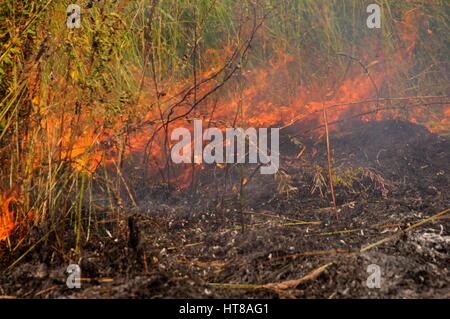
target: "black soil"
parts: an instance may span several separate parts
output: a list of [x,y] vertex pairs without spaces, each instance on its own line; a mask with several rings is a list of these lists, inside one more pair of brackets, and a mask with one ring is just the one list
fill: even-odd
[[[35,298],[329,298],[448,298],[450,291],[450,223],[448,214],[409,230],[411,225],[448,209],[450,205],[449,186],[450,140],[430,133],[421,126],[398,121],[359,123],[344,135],[332,135],[334,186],[340,219],[338,223],[330,198],[325,144],[322,137],[316,145],[311,138],[289,138],[289,133],[284,134],[281,168],[277,177],[252,174],[256,167],[246,167],[246,174],[251,176],[240,200],[235,185],[239,186],[238,169],[232,167],[227,174],[228,192],[222,197],[225,170],[206,168],[200,172],[195,194],[189,189],[168,191],[162,186],[146,186],[135,176],[134,192],[140,209],[125,210],[119,222],[105,210],[91,231],[90,240],[82,246],[81,258],[73,261],[72,254],[63,255],[62,248],[73,247],[72,228],[61,230],[55,225],[34,231],[36,240],[49,234],[12,269],[0,275],[0,295]],[[82,270],[83,288],[71,290],[66,287],[66,269],[69,263],[78,263]],[[367,266],[377,264],[381,271],[381,288],[367,288]],[[279,283],[304,277],[324,265],[329,266],[308,280],[279,289],[271,289],[263,284]],[[5,269],[21,255],[17,252],[7,259],[5,253],[0,264]],[[384,238],[390,239],[361,253],[361,249]]]

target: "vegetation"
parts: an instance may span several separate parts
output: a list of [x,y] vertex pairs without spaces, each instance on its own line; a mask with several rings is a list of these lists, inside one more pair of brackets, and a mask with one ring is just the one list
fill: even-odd
[[[124,207],[136,208],[135,192],[123,170],[131,158],[130,144],[141,135],[140,150],[148,155],[147,161],[163,172],[148,175],[148,183],[171,182],[176,174],[164,165],[164,156],[155,156],[156,144],[151,137],[161,138],[158,145],[167,154],[169,125],[175,118],[204,117],[211,118],[218,100],[229,101],[246,93],[245,89],[259,84],[272,86],[261,98],[272,103],[273,108],[306,103],[326,97],[331,99],[349,76],[365,78],[382,63],[384,70],[396,70],[382,79],[375,78],[367,99],[383,97],[442,96],[449,94],[449,67],[450,46],[448,42],[450,7],[447,0],[421,1],[374,1],[382,7],[382,30],[371,30],[366,27],[366,1],[346,0],[257,0],[185,0],[173,1],[143,0],[133,1],[3,0],[0,5],[0,201],[3,215],[14,213],[15,231],[0,243],[1,266],[13,266],[38,243],[28,235],[35,228],[41,229],[42,241],[54,232],[61,252],[70,252],[76,257],[84,243],[89,241],[99,212],[94,200],[99,192],[108,198],[108,207],[120,221]],[[66,28],[66,8],[73,1],[82,7],[82,29]],[[336,184],[351,188],[356,177],[353,171],[334,176]],[[251,120],[251,105],[244,105],[237,117],[240,124]],[[426,108],[423,119],[436,121],[437,108]],[[75,241],[64,242],[63,230],[68,228],[75,233]],[[282,191],[288,193],[293,187],[286,184]],[[407,118],[415,110],[405,109]],[[116,231],[121,232],[119,221]]]

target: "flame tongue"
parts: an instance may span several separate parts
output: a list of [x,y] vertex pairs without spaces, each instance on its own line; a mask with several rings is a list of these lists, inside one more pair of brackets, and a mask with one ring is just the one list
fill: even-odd
[[14,215],[12,211],[9,209],[9,205],[12,200],[14,199],[14,195],[8,196],[10,197],[4,196],[0,208],[0,241],[6,240],[12,233],[16,226],[16,223],[14,219]]

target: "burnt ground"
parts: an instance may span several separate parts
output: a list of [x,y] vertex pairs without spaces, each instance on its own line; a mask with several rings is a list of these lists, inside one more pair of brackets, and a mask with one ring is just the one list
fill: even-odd
[[[139,208],[126,212],[120,222],[106,223],[115,217],[104,212],[106,221],[99,221],[92,232],[90,241],[84,245],[79,263],[82,269],[83,287],[77,291],[66,288],[64,271],[72,260],[70,254],[60,257],[59,242],[63,236],[65,245],[73,245],[72,230],[54,231],[21,260],[17,266],[0,276],[0,295],[36,298],[345,298],[448,298],[450,294],[450,223],[448,214],[412,229],[408,227],[449,208],[450,140],[430,133],[422,126],[398,121],[383,121],[356,125],[344,135],[334,135],[331,141],[334,152],[334,183],[340,219],[337,223],[328,192],[325,145],[306,138],[289,138],[289,132],[284,134],[282,168],[276,177],[254,174],[245,188],[243,200],[239,201],[233,186],[237,181],[237,171],[230,170],[227,194],[222,198],[216,188],[218,179],[223,184],[224,170],[208,168],[201,171],[196,196],[189,190],[173,190],[169,192],[160,186],[141,186],[140,173],[135,176],[135,192]],[[366,284],[369,264],[377,264],[381,270],[381,289],[369,289]],[[360,250],[385,238],[389,240],[365,250]],[[39,238],[47,231],[39,230],[35,236]],[[2,266],[15,261],[3,259]]]

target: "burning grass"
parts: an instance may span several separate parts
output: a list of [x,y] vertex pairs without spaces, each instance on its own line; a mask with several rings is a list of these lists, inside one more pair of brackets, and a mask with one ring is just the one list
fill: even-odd
[[7,240],[15,228],[16,224],[13,211],[10,208],[10,204],[13,199],[14,201],[14,196],[6,196],[6,193],[3,198],[2,198],[0,202],[1,206],[0,223],[0,241]]
[[[83,9],[83,29],[69,31],[64,28],[65,5],[61,0],[35,4],[7,0],[0,5],[1,27],[0,83],[0,267],[10,269],[34,258],[36,246],[43,246],[44,255],[36,257],[44,266],[68,264],[103,245],[109,246],[101,262],[121,254],[135,257],[136,262],[129,265],[121,259],[103,273],[88,262],[90,277],[113,276],[113,270],[140,275],[143,268],[149,285],[191,276],[208,290],[204,282],[253,283],[259,287],[300,286],[304,278],[317,277],[331,269],[327,259],[307,267],[309,272],[293,270],[294,264],[264,264],[265,254],[315,256],[314,252],[347,251],[348,247],[330,247],[334,234],[353,234],[353,230],[374,233],[371,225],[388,219],[391,225],[417,221],[393,211],[413,207],[427,216],[445,210],[445,190],[448,186],[448,154],[441,139],[449,134],[450,99],[449,88],[448,5],[446,1],[383,1],[382,30],[365,29],[366,10],[363,2],[347,1],[214,1],[124,1],[98,3]],[[177,127],[190,127],[195,120],[202,120],[204,129],[211,127],[280,127],[284,161],[273,181],[255,174],[260,167],[224,164],[198,164],[176,165],[170,160],[171,134]],[[330,210],[343,219],[337,224],[319,218],[307,219],[303,212]],[[289,227],[311,227],[299,234],[287,230],[281,237],[295,249],[291,252],[273,238]],[[311,233],[331,236],[315,247],[311,242],[292,240],[296,236],[308,237]],[[360,219],[354,211],[372,211],[373,220]],[[376,145],[352,159],[345,156],[372,144]],[[130,238],[136,224],[145,239]],[[212,242],[231,249],[225,252],[203,244]],[[350,236],[352,251],[361,244],[360,238]],[[159,208],[172,217],[154,217]],[[270,227],[266,237],[255,230]],[[260,213],[268,207],[271,220]],[[261,276],[267,275],[270,281],[261,284]],[[268,251],[262,248],[264,240],[270,243]],[[216,231],[227,239],[214,238]],[[203,278],[196,271],[206,269]],[[233,246],[239,236],[243,243]],[[205,260],[192,256],[206,254]],[[241,268],[255,273],[242,273]]]

